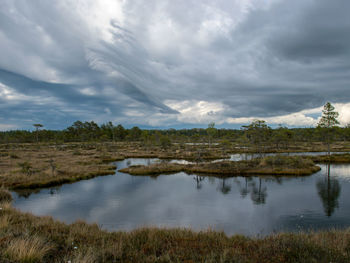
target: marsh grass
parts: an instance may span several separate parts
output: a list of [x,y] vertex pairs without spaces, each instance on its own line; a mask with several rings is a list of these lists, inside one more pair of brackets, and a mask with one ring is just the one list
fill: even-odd
[[167,149],[163,149],[159,146],[145,147],[143,143],[128,142],[126,143],[72,143],[59,145],[53,144],[6,144],[0,145],[0,185],[10,189],[30,189],[54,186],[73,182],[98,176],[114,174],[116,167],[111,163],[128,158],[154,157],[164,159],[186,159],[193,160],[197,158],[198,152],[202,152],[201,159],[212,159],[228,157],[227,152],[223,153],[221,149],[213,147],[210,151],[206,150],[205,146],[189,146],[181,147],[177,146]]
[[4,255],[9,259],[15,261],[26,263],[31,263],[38,262],[42,261],[45,256],[49,253],[53,246],[51,245],[42,238],[35,235],[31,236],[18,238],[15,238],[10,241],[7,247],[4,252]]
[[[212,145],[209,150],[207,145],[185,144],[172,144],[172,146],[166,149],[154,145],[149,146],[141,142],[93,143],[41,144],[0,144],[0,185],[10,189],[17,189],[49,187],[103,175],[109,175],[115,173],[115,167],[112,162],[129,158],[149,158],[172,159],[182,159],[194,161],[198,161],[201,166],[206,164],[202,161],[228,158],[230,153],[246,152],[251,152],[252,149],[238,145],[228,148],[221,145]],[[307,151],[322,150],[322,144],[299,143],[298,145],[292,145],[287,151]],[[198,167],[193,166],[190,172],[215,173],[223,171],[228,174],[230,171],[216,167]],[[341,156],[331,156],[331,162],[350,162],[350,155],[343,155]],[[275,172],[282,175],[283,173],[278,172],[279,168],[275,165],[270,169],[256,169],[257,174],[265,174],[276,171]],[[299,169],[294,170],[291,168],[285,174],[309,174],[316,171],[315,167],[304,172]],[[340,144],[335,144],[334,148],[339,151],[349,149],[347,144],[342,143]],[[167,169],[169,173],[174,172],[180,168],[168,167],[163,166],[162,169]],[[244,163],[240,162],[237,167],[231,167],[235,170],[240,170],[244,169]],[[325,160],[325,156],[321,158],[313,157],[304,158],[311,159],[316,162]],[[24,163],[30,164],[30,169],[24,169],[20,165]],[[277,152],[276,148],[270,147],[265,148],[270,152]]]
[[3,215],[5,216],[1,216],[0,219],[0,231],[1,231],[8,228],[11,222],[11,219],[9,215]]
[[128,232],[108,232],[100,229],[98,225],[79,221],[69,225],[54,220],[50,217],[36,217],[29,213],[22,213],[8,205],[0,213],[0,258],[8,262],[68,262],[125,262],[262,262],[350,262],[350,230],[335,230],[319,232],[297,233],[281,233],[259,238],[239,235],[228,237],[222,232],[217,232],[210,230],[198,232],[180,228],[171,229],[159,228],[142,228]]
[[306,159],[299,156],[269,156],[262,159],[258,158],[247,161],[238,161],[234,162],[230,161],[212,162],[197,164],[160,163],[153,164],[146,166],[141,165],[128,167],[120,170],[122,172],[134,175],[154,175],[167,174],[179,172],[194,173],[194,174],[198,173],[222,177],[234,176],[238,175],[242,176],[247,175],[295,175],[309,175],[320,170],[320,167],[316,166],[311,159],[306,158]]
[[312,156],[304,157],[307,158],[311,159],[315,162],[322,163],[350,163],[350,154],[346,153],[344,154],[331,154],[329,157],[328,155]]
[[8,202],[12,201],[12,196],[10,192],[6,189],[2,187],[0,187],[0,202]]
[[[128,232],[108,232],[100,229],[98,225],[79,221],[68,225],[48,217],[37,217],[29,213],[23,213],[10,206],[11,194],[5,189],[0,189],[0,259],[6,263],[25,262],[152,262],[269,262],[350,262],[350,230],[338,230],[303,233],[281,233],[259,238],[237,235],[229,237],[223,233],[209,230],[197,232],[187,229],[142,228]],[[54,145],[37,145],[26,144],[10,145],[0,145],[0,184],[8,188],[27,188],[51,186],[107,174],[114,174],[114,166],[105,162],[131,157],[152,157],[186,159],[196,158],[198,151],[205,150],[185,145],[165,150],[152,147],[145,147],[136,143],[118,143],[111,145],[105,144],[82,143],[78,144]],[[232,173],[232,168],[239,170],[256,168],[266,173],[273,169],[277,172],[284,172],[280,168],[288,165],[302,169],[304,164],[311,164],[310,160],[305,163],[297,159],[291,161],[282,159],[262,159],[251,162],[236,162],[232,167],[232,162],[223,162],[212,165],[202,164],[193,166],[191,172],[223,172]],[[17,164],[26,161],[30,162],[36,172],[29,176],[23,175]],[[215,156],[220,158],[227,153],[213,146],[211,153],[204,156],[209,159]],[[51,171],[49,160],[53,160],[56,168],[54,175]],[[11,154],[18,156],[12,159]]]
[[[82,145],[67,145],[67,147],[51,145],[35,145],[27,144],[23,145],[11,145],[11,153],[18,158],[13,159],[10,154],[0,156],[0,184],[7,188],[12,189],[37,188],[53,186],[91,178],[97,176],[114,174],[116,167],[109,162],[122,158],[115,153],[109,153],[109,158],[107,163],[102,153],[98,151],[96,147],[93,149],[87,149]],[[0,145],[0,149],[6,147],[6,145]],[[79,156],[75,153],[79,151]]]

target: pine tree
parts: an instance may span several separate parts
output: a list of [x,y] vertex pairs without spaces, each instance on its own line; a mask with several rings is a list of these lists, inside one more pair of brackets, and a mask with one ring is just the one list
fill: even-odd
[[42,128],[44,126],[41,124],[33,124],[33,125],[36,129],[36,139],[38,143],[39,141],[39,136],[38,138],[39,132],[39,128]]
[[322,116],[317,126],[326,130],[326,140],[328,148],[328,155],[330,155],[330,149],[331,133],[331,129],[339,124],[339,122],[337,119],[339,115],[339,113],[335,111],[335,109],[333,105],[329,102],[328,102],[324,105],[324,109],[322,111]]

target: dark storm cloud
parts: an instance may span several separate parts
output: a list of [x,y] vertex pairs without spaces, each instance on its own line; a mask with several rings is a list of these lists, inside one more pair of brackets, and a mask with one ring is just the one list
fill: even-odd
[[[68,110],[73,105],[74,105],[73,109],[78,107],[78,112],[89,111],[93,111],[96,113],[107,108],[112,109],[114,114],[122,111],[119,109],[113,110],[114,106],[113,105],[117,98],[100,95],[95,95],[93,96],[81,94],[80,89],[85,87],[81,85],[76,85],[52,83],[41,81],[36,81],[21,75],[0,69],[0,82],[13,89],[20,94],[35,95],[33,96],[44,98],[51,97],[55,101],[61,101],[67,106],[66,110]],[[134,99],[147,105],[160,108],[162,112],[169,113],[175,112],[167,107],[153,101],[145,94],[140,91],[132,84],[124,80],[120,80],[115,83],[115,87],[117,87]],[[25,105],[17,105],[14,107],[6,104],[6,101],[2,100],[3,103],[0,107],[5,115],[10,116],[25,117],[25,114],[32,113],[37,113],[33,116],[37,117],[41,114],[42,106],[30,101]],[[45,105],[46,109],[42,114],[50,116],[46,120],[52,119],[52,113],[54,109],[50,108],[54,105]],[[51,111],[49,115],[47,111]]]
[[317,60],[349,56],[350,46],[350,20],[347,12],[350,10],[350,1],[342,1],[322,1],[315,3],[305,11],[308,12],[298,20],[290,30],[286,32],[280,32],[276,39],[272,41],[273,45],[280,51],[281,55],[289,59],[301,60],[307,63]]
[[164,126],[198,122],[203,123],[213,120],[224,123],[227,117],[267,117],[289,114],[307,109],[319,107],[326,101],[350,103],[350,20],[348,14],[350,2],[346,0],[328,1],[324,0],[268,1],[257,0],[243,1],[176,1],[138,0],[125,2],[108,0],[90,1],[50,1],[38,0],[34,2],[13,0],[3,0],[0,5],[0,114],[7,117],[7,124],[36,121],[59,127],[61,123],[78,119],[87,120],[124,122],[134,124]]
[[[12,113],[15,98],[11,101],[3,99],[1,114],[9,116],[15,116],[17,112],[23,112],[26,117],[18,118],[17,122],[26,119],[39,119],[43,122],[50,122],[50,117],[45,117],[52,106],[58,114],[54,115],[66,118],[101,119],[101,114],[105,114],[104,120],[122,116],[123,109],[136,102],[142,104],[146,111],[154,110],[169,113],[175,112],[155,99],[150,97],[122,75],[117,77],[106,76],[107,72],[101,72],[90,65],[87,56],[88,49],[99,45],[99,40],[93,41],[89,39],[89,31],[83,23],[69,14],[65,9],[61,7],[59,2],[51,3],[44,1],[37,1],[33,3],[14,1],[3,1],[0,5],[0,82],[14,90],[16,94],[46,98],[50,97],[53,102],[57,101],[59,105],[30,100],[25,105],[16,103],[17,111]],[[85,89],[93,90],[92,94],[84,94]],[[106,116],[106,109],[110,112],[110,116]],[[105,89],[113,90],[106,94]],[[128,34],[127,30],[123,30],[123,34]]]
[[[253,53],[257,54],[255,68],[260,75],[260,81],[250,85],[257,88],[255,94],[259,96],[260,103],[253,97],[251,102],[254,106],[258,102],[262,111],[258,116],[270,116],[290,113],[319,106],[327,100],[338,102],[349,102],[350,98],[349,88],[350,80],[350,20],[348,14],[350,3],[346,0],[329,2],[331,1],[281,1],[269,10],[254,10],[249,16],[232,35],[249,35],[241,37],[248,43],[252,41],[257,49]],[[248,112],[247,116],[257,114],[257,112]]]

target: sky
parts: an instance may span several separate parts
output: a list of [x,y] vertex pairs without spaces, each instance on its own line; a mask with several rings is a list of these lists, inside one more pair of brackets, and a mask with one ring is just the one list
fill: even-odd
[[350,124],[350,0],[343,0],[174,0],[0,0],[0,130],[21,129],[33,129],[33,123],[42,123],[46,129],[64,129],[77,120],[96,122],[100,124],[110,121],[130,128],[135,125],[146,128],[171,128],[205,127],[211,122],[215,122],[217,127],[236,128],[255,119],[262,119],[272,126],[279,124],[290,127],[312,127],[317,125],[324,104],[328,101],[332,103],[338,112],[341,125]]

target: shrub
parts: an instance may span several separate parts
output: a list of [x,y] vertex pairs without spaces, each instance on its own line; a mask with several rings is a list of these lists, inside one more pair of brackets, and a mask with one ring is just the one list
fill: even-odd
[[17,163],[19,164],[17,165],[21,168],[21,172],[27,175],[28,176],[32,174],[32,167],[30,163],[26,161],[26,162]]
[[160,144],[163,149],[168,149],[171,145],[171,140],[166,136],[162,136],[160,139]]

